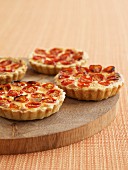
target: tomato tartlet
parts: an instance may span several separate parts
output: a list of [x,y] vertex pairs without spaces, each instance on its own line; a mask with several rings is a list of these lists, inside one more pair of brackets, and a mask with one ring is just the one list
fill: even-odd
[[41,83],[33,81],[24,82],[16,81],[15,82],[6,84],[1,84],[0,87],[0,116],[4,117],[5,118],[16,120],[27,120],[42,119],[51,115],[59,110],[65,98],[65,92],[57,86],[52,83]]
[[52,48],[54,49],[47,50],[39,49],[35,49],[35,51],[30,55],[30,59],[29,60],[30,64],[34,70],[40,73],[51,75],[54,75],[58,73],[62,68],[66,68],[78,65],[82,65],[85,64],[88,58],[88,56],[85,52],[73,49],[68,49],[56,48]]
[[26,65],[25,61],[22,60],[9,57],[0,57],[0,84],[3,84],[8,83],[14,81],[21,80],[24,76],[26,72],[27,68],[27,63]]
[[103,69],[101,65],[91,65],[88,67],[84,67],[78,66],[71,68],[67,68],[63,69],[56,75],[55,80],[56,84],[65,91],[67,96],[80,100],[99,100],[106,99],[117,94],[119,90],[123,84],[123,78],[119,73],[115,72],[115,67],[113,66],[109,66]]

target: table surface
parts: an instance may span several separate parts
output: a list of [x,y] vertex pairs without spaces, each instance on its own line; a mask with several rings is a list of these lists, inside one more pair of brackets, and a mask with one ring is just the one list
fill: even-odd
[[31,170],[49,169],[74,170],[94,169],[99,170],[99,169],[120,170],[126,170],[128,166],[128,86],[127,88],[128,81],[126,76],[128,59],[128,24],[127,20],[128,16],[128,0],[39,0],[35,1],[33,0],[29,1],[23,0],[6,0],[4,1],[0,0],[0,56],[27,57],[32,50],[37,47],[47,48],[58,47],[64,47],[81,49],[87,51],[90,57],[88,63],[90,64],[115,65],[118,71],[122,73],[125,80],[125,84],[120,93],[120,98],[116,109],[117,115],[116,119],[106,128],[92,137],[75,144],[58,149],[35,153],[14,155],[0,155],[0,169],[4,170]]

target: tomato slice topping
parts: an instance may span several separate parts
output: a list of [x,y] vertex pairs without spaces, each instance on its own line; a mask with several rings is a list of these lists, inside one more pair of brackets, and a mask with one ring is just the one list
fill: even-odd
[[33,59],[36,60],[41,60],[45,58],[46,57],[40,56],[33,56]]
[[73,59],[78,61],[82,59],[82,56],[80,56],[76,54],[74,54]]
[[93,81],[102,81],[104,79],[104,75],[96,73],[94,74],[90,74],[90,76],[91,76]]
[[57,54],[62,53],[63,50],[60,48],[54,48],[50,50],[50,53],[55,55],[59,55]]
[[54,59],[56,56],[52,54],[47,54],[47,57],[50,58]]
[[32,93],[36,92],[38,88],[35,86],[27,86],[22,89],[22,90],[26,92],[27,93]]
[[104,67],[103,72],[111,73],[115,71],[115,67],[113,66],[109,66],[105,68]]
[[42,85],[43,88],[48,89],[53,89],[54,88],[54,84],[52,83],[46,83]]
[[60,83],[64,86],[68,86],[67,85],[73,84],[74,80],[66,79],[64,80]]
[[9,84],[4,84],[3,86],[4,90],[9,91],[11,89],[11,85]]
[[86,82],[78,82],[78,87],[82,88],[85,87],[89,87],[90,85],[90,83]]
[[60,60],[66,60],[69,56],[69,54],[65,53],[59,56]]
[[64,73],[62,72],[69,74],[70,74],[74,71],[73,70],[70,66],[69,68],[63,68],[61,72],[59,73]]
[[108,76],[107,79],[109,81],[115,81],[120,79],[120,77],[119,73],[115,73],[115,75]]
[[53,65],[55,65],[55,61],[53,60],[47,60],[47,58],[44,62],[44,64]]
[[14,99],[15,101],[20,102],[24,102],[28,101],[28,99],[26,95],[19,95],[21,96],[16,96]]
[[9,89],[7,96],[11,96],[14,97],[18,96],[23,93],[22,91],[10,90]]
[[69,78],[70,76],[66,74],[60,74],[58,78],[61,79]]
[[34,98],[41,98],[45,96],[45,94],[41,93],[35,93],[31,94],[31,97]]
[[11,64],[13,62],[10,60],[5,60],[0,62],[0,66],[6,66]]
[[61,64],[65,65],[69,65],[75,62],[76,61],[72,60],[67,61],[63,60],[59,62],[61,62]]
[[48,91],[47,94],[48,95],[52,97],[58,97],[60,93],[60,92],[61,91],[52,89]]
[[35,81],[30,81],[26,82],[28,84],[26,85],[33,86],[40,86],[40,83]]
[[42,49],[37,48],[37,50],[36,48],[34,52],[37,54],[46,54],[46,51]]
[[76,53],[75,52],[75,51],[71,49],[67,49],[66,48],[65,53],[72,54]]
[[103,81],[99,82],[98,83],[104,86],[107,86],[111,83],[108,81],[101,82]]
[[78,81],[82,83],[91,83],[92,82],[92,78],[90,77],[85,76],[81,76]]
[[90,70],[86,67],[76,66],[76,69],[78,73],[87,74],[89,71]]
[[19,106],[13,103],[11,103],[10,106],[11,109],[19,109]]
[[42,98],[42,102],[45,103],[55,103],[56,99],[55,99],[51,97],[43,99]]
[[36,108],[40,106],[42,104],[39,102],[27,102],[29,103],[25,104],[26,107],[31,108]]
[[22,65],[19,63],[15,63],[11,65],[12,70],[13,69],[16,69],[20,67]]
[[15,81],[11,84],[14,86],[19,86],[17,87],[25,86],[27,84],[25,82]]
[[96,73],[100,73],[102,69],[102,66],[100,65],[90,65],[89,68],[90,71]]

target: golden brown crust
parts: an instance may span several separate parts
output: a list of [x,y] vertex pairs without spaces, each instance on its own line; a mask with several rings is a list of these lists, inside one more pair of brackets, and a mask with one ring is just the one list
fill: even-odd
[[62,101],[61,99],[58,104],[57,102],[56,106],[55,104],[53,108],[48,108],[45,110],[37,109],[36,111],[32,111],[28,110],[24,111],[19,110],[15,111],[7,108],[0,108],[0,116],[8,119],[18,120],[20,121],[24,120],[28,120],[43,119],[44,117],[48,117],[53,114],[59,110],[62,104],[64,99],[64,97]]
[[14,81],[21,80],[24,76],[27,70],[27,65],[25,61],[19,59],[11,58],[1,58],[4,59],[8,59],[15,62],[21,62],[22,66],[21,66],[14,71],[15,72],[2,72],[2,74],[0,74],[0,84],[4,84]]

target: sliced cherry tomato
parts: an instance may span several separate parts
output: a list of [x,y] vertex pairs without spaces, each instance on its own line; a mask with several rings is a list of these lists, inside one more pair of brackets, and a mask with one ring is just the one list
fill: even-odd
[[75,51],[71,49],[67,49],[66,48],[65,53],[72,54],[76,53],[75,52]]
[[111,73],[115,71],[115,67],[113,66],[109,66],[105,68],[104,67],[103,72]]
[[82,83],[91,83],[92,82],[92,78],[90,77],[85,76],[81,76],[78,81]]
[[42,49],[37,48],[37,50],[36,48],[34,52],[37,54],[46,54],[46,51]]
[[75,62],[75,60],[71,60],[67,61],[66,60],[62,60],[61,62],[60,60],[61,64],[65,65],[69,65]]
[[26,82],[28,86],[40,86],[40,83],[35,81],[30,81]]
[[59,73],[64,73],[62,72],[69,74],[70,74],[74,71],[73,70],[70,66],[69,68],[63,68],[61,72]]
[[10,60],[5,60],[0,62],[0,66],[6,66],[11,64],[13,62]]
[[61,79],[69,78],[70,76],[65,73],[66,74],[60,74],[58,78]]
[[76,54],[74,54],[73,59],[78,61],[82,59],[82,56],[80,56]]
[[26,107],[31,108],[36,108],[40,106],[42,104],[39,102],[27,102],[29,103],[25,104]]
[[52,97],[58,97],[60,93],[60,92],[61,91],[52,89],[48,91],[47,94],[48,95]]
[[52,60],[47,60],[47,58],[44,62],[44,64],[53,65],[55,65],[55,61],[51,59]]
[[100,73],[102,69],[102,66],[100,65],[90,65],[89,68],[90,71],[96,73]]
[[89,71],[90,70],[86,67],[76,66],[76,69],[78,73],[87,74]]
[[15,101],[24,103],[24,102],[28,101],[28,99],[26,95],[19,95],[21,96],[16,96],[14,99]]
[[25,86],[27,84],[25,82],[15,81],[11,84],[14,86],[19,86],[17,87]]
[[107,86],[111,83],[108,81],[101,82],[103,81],[99,82],[98,83],[104,86]]
[[46,57],[40,56],[33,56],[33,59],[36,60],[41,60],[45,58]]
[[0,72],[4,72],[5,71],[5,67],[1,66],[0,67]]
[[16,69],[20,67],[22,65],[19,63],[15,63],[11,65],[12,70],[13,69]]
[[0,87],[0,95],[6,94],[5,93],[4,89]]
[[60,48],[54,48],[50,50],[50,53],[55,55],[59,55],[57,54],[62,53],[63,50]]
[[22,89],[22,90],[26,92],[27,93],[32,93],[36,92],[38,88],[35,86],[27,86]]
[[47,56],[46,57],[54,59],[56,56],[56,55],[51,54],[47,54]]
[[107,77],[107,80],[110,81],[115,81],[120,79],[120,77],[119,73],[115,73],[115,74]]
[[94,74],[90,74],[90,76],[91,76],[93,81],[102,81],[104,79],[104,75],[96,73]]
[[67,53],[65,53],[59,56],[60,60],[66,60],[70,55]]
[[9,89],[7,96],[11,96],[14,97],[18,96],[23,93],[22,91],[10,90]]
[[2,106],[7,107],[5,106],[9,105],[10,102],[9,101],[5,99],[1,99],[0,102],[0,106]]
[[78,82],[78,87],[82,88],[85,87],[89,87],[90,85],[90,83],[86,82]]
[[54,84],[52,83],[46,83],[41,86],[44,87],[46,89],[53,89],[54,88]]
[[68,86],[67,85],[73,84],[74,80],[66,79],[64,80],[60,83],[64,86]]
[[31,94],[31,97],[34,98],[41,98],[45,96],[45,94],[41,93],[35,93]]
[[10,106],[11,109],[19,109],[19,106],[13,103],[11,103]]
[[41,101],[44,103],[55,103],[56,99],[55,99],[51,97],[47,98],[46,98]]

